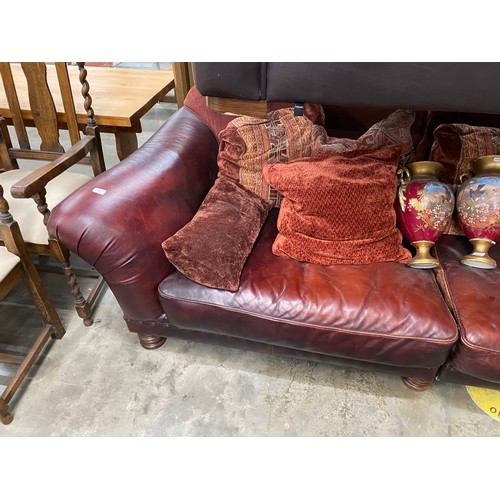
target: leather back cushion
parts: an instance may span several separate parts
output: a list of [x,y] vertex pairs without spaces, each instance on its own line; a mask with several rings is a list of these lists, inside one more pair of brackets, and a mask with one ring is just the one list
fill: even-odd
[[396,167],[403,146],[395,145],[358,156],[355,151],[350,153],[307,158],[290,162],[284,165],[268,164],[264,166],[264,177],[284,195],[278,219],[279,233],[273,245],[273,253],[301,261],[323,265],[340,264],[365,264],[373,262],[394,261],[405,263],[411,258],[410,252],[402,246],[402,236],[396,226],[396,218],[393,206],[397,187]]

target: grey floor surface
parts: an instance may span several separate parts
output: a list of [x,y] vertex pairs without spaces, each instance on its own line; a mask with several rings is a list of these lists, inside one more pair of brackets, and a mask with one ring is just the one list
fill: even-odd
[[[438,383],[422,394],[405,388],[398,377],[338,367],[172,339],[156,351],[146,351],[140,347],[136,336],[128,331],[113,295],[107,289],[103,294],[95,314],[96,322],[92,327],[84,327],[74,310],[63,276],[43,272],[43,278],[57,306],[67,332],[63,340],[51,341],[11,403],[14,420],[9,426],[0,426],[0,436],[52,437],[56,436],[81,437],[117,436],[280,437],[292,436],[313,437],[446,437],[500,437],[500,422],[483,411],[473,402],[463,385]],[[16,342],[29,344],[29,335],[38,329],[38,319],[21,285],[0,307],[0,344],[7,344],[16,336]],[[159,103],[145,116],[139,144],[143,143],[177,107],[172,104]],[[108,169],[117,163],[113,137],[104,135],[103,139]],[[7,382],[10,368],[0,364],[0,391]],[[90,280],[82,280],[84,289],[90,285]]]

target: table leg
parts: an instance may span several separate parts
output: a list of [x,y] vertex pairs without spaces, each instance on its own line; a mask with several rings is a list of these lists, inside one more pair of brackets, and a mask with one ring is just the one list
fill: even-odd
[[189,62],[174,62],[173,65],[175,88],[175,94],[179,110],[183,105],[186,96],[189,90],[194,84],[194,80],[192,76],[192,68]]
[[136,133],[130,132],[124,132],[117,131],[115,134],[116,147],[119,160],[122,160],[128,156],[138,148],[138,142]]

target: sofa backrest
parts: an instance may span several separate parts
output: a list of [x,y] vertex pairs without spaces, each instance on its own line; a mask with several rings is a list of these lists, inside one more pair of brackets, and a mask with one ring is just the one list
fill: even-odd
[[414,62],[410,63],[360,62],[200,62],[192,64],[196,85],[202,95],[235,99],[299,102],[306,102],[347,106],[377,106],[385,108],[409,108],[417,110],[448,111],[458,111],[474,113],[500,113],[500,96],[497,83],[500,77],[500,63],[454,62]]
[[267,100],[270,109],[286,100],[291,106],[294,102],[322,103],[325,113],[326,127],[330,136],[356,138],[363,134],[370,126],[399,108],[416,109],[416,120],[412,130],[416,152],[416,159],[427,159],[433,140],[433,131],[440,123],[462,123],[500,128],[500,93],[496,88],[496,81],[500,74],[500,63],[378,63],[236,62],[200,62],[192,64],[196,85],[196,112],[210,125],[216,137],[233,117],[209,110],[205,102],[205,97],[252,100]]

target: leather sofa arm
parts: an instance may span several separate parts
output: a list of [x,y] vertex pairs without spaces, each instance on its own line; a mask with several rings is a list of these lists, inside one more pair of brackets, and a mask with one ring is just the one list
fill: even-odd
[[126,319],[140,320],[163,319],[163,313],[158,300],[157,288],[160,282],[175,270],[161,249],[161,243],[191,220],[216,178],[218,145],[213,133],[201,119],[187,108],[182,108],[173,115],[146,143],[119,164],[96,177],[53,208],[48,224],[49,234],[96,269],[104,278],[121,306]]

